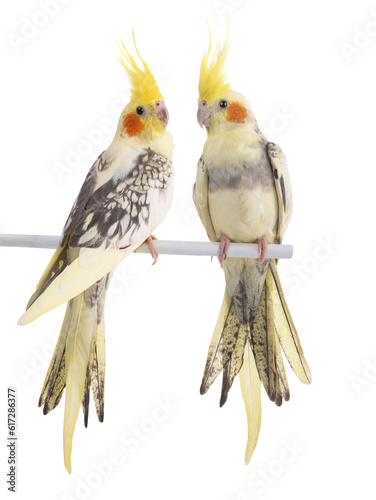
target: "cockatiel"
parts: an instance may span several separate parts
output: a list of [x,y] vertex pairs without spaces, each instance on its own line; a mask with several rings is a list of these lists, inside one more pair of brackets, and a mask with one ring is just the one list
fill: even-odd
[[[291,216],[292,206],[292,194],[289,175],[284,155],[277,145],[268,141],[261,132],[249,103],[241,94],[234,92],[226,81],[224,66],[228,50],[228,36],[223,47],[217,45],[213,55],[213,38],[211,34],[209,48],[202,59],[199,81],[199,100],[197,118],[200,125],[206,127],[208,137],[198,164],[196,181],[193,191],[194,203],[210,240],[219,242],[219,260],[225,273],[226,287],[224,298],[209,350],[200,392],[206,393],[219,373],[224,370],[220,406],[225,403],[234,379],[238,372],[248,420],[248,440],[244,462],[249,463],[257,443],[261,422],[261,381],[269,397],[278,406],[290,397],[280,346],[294,371],[301,381],[307,384],[311,383],[311,375],[291,316],[285,300],[274,259],[267,259],[268,243],[281,243]],[[231,241],[247,243],[258,243],[259,259],[226,258]]]
[[83,408],[85,426],[87,426],[89,405],[89,392],[92,387],[98,419],[103,422],[104,409],[105,349],[103,316],[106,290],[114,267],[137,249],[144,241],[148,241],[151,253],[155,262],[157,257],[150,234],[162,221],[170,208],[173,194],[172,139],[166,128],[169,116],[161,93],[150,69],[138,53],[142,64],[138,65],[122,43],[120,60],[130,78],[131,88],[131,100],[121,114],[114,140],[95,162],[88,174],[65,224],[59,245],[28,304],[26,311],[19,321],[21,325],[27,324],[48,311],[68,301],[66,312],[58,342],[45,380],[39,402],[45,414],[56,407],[66,386],[63,441],[65,467],[71,473],[71,455],[73,434],[81,403]]

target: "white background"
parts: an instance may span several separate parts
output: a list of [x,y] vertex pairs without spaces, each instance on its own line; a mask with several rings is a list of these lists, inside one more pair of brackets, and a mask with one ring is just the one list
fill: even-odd
[[[88,169],[110,142],[129,86],[117,54],[116,40],[122,38],[132,51],[131,29],[134,25],[140,52],[153,69],[170,112],[170,127],[175,143],[176,192],[173,206],[165,222],[155,233],[159,239],[207,240],[191,200],[191,189],[206,133],[196,123],[198,70],[208,38],[206,18],[223,41],[229,19],[231,48],[227,68],[229,80],[252,104],[261,128],[282,147],[288,160],[294,191],[294,214],[284,242],[294,244],[294,259],[279,264],[286,295],[313,375],[313,385],[303,386],[287,366],[292,400],[277,409],[263,393],[263,419],[258,446],[249,466],[245,468],[246,417],[237,380],[224,407],[219,409],[220,379],[204,397],[198,393],[208,347],[222,299],[224,280],[218,264],[206,258],[161,256],[158,264],[152,268],[150,255],[133,255],[118,268],[106,312],[106,353],[107,357],[105,422],[99,425],[92,405],[87,430],[80,415],[74,438],[71,477],[64,471],[62,447],[63,403],[46,417],[36,405],[64,312],[64,305],[23,328],[15,326],[52,252],[47,250],[1,249],[1,451],[1,491],[6,492],[6,385],[18,388],[18,498],[61,499],[98,498],[228,500],[290,498],[370,498],[374,497],[376,388],[374,308],[375,174],[376,2],[342,0],[303,2],[296,0],[107,1],[71,0],[55,4],[53,15],[41,15],[43,1],[1,2],[1,140],[0,233],[59,234]],[[58,178],[56,163],[67,165],[67,148],[84,151]],[[136,426],[142,430],[139,438],[128,439]],[[91,133],[92,143],[84,150],[85,133]],[[175,409],[156,410],[166,400]],[[103,121],[113,130],[103,133]]]

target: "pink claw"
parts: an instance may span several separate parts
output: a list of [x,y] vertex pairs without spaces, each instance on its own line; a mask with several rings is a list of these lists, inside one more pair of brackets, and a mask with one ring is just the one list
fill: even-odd
[[266,257],[268,249],[268,243],[265,235],[258,240],[258,249],[259,261],[261,265],[264,261]]
[[221,267],[222,267],[223,263],[223,262],[227,257],[227,255],[231,241],[226,235],[223,235],[220,239],[219,252],[218,256]]
[[153,259],[153,264],[154,266],[158,259],[158,255],[155,250],[153,242],[153,239],[156,239],[152,236],[149,236],[146,241],[147,241],[151,255]]

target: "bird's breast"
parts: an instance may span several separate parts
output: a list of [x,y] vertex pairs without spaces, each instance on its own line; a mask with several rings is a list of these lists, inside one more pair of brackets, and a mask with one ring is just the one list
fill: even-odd
[[253,242],[265,235],[269,242],[273,242],[276,234],[278,215],[278,206],[271,166],[265,151],[261,147],[251,158],[247,157],[241,161],[237,160],[235,164],[222,165],[217,167],[214,162],[208,166],[209,188],[208,197],[211,219],[218,239],[224,234],[234,241],[247,242]]

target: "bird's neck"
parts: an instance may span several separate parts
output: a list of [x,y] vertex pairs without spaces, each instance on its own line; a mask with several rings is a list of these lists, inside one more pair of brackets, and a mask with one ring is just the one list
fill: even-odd
[[256,132],[253,126],[248,126],[244,127],[240,127],[229,132],[210,133],[204,146],[204,159],[206,166],[212,164],[217,166],[224,165],[224,166],[235,163],[241,163],[253,156],[258,157],[260,153],[262,145],[262,136]]
[[163,133],[157,133],[147,136],[141,136],[129,137],[116,135],[113,142],[110,146],[108,150],[128,149],[127,148],[143,151],[142,150],[150,148],[154,151],[163,155],[171,159],[174,147],[171,135],[169,132],[164,131]]

